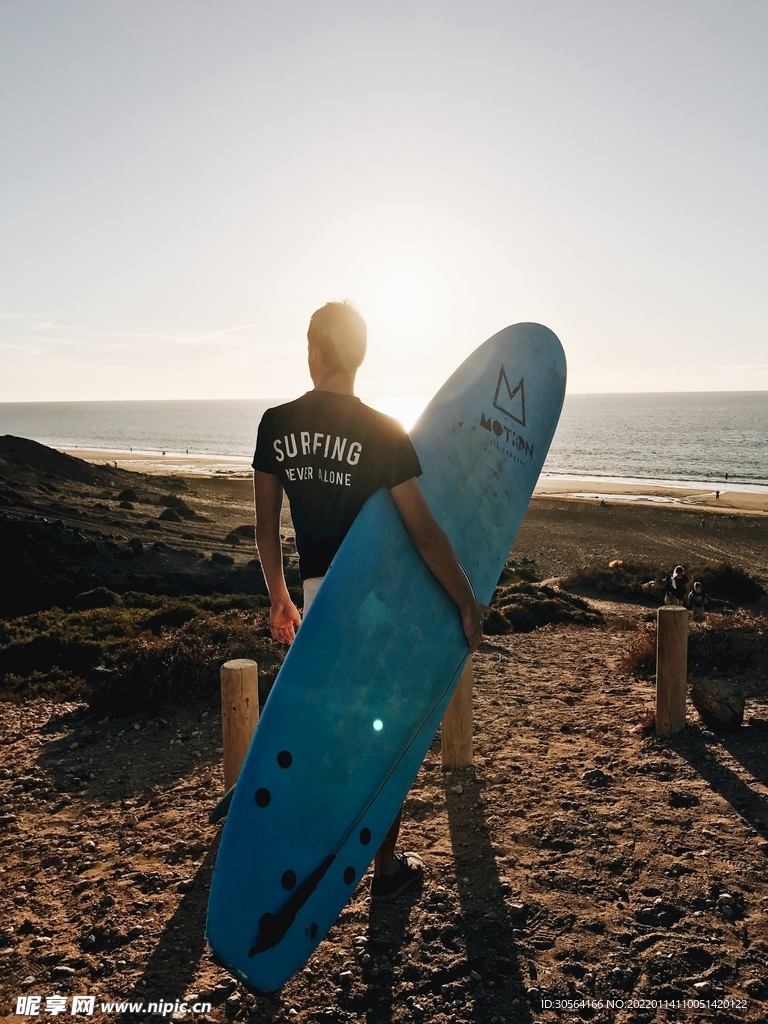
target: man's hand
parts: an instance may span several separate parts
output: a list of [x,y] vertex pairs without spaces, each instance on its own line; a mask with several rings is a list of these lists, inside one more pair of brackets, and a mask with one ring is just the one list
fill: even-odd
[[283,490],[277,476],[254,470],[254,494],[256,518],[256,541],[261,564],[271,601],[270,626],[272,638],[287,644],[292,643],[296,630],[301,622],[301,617],[287,591],[283,572],[280,524]]
[[484,619],[490,609],[486,606],[475,602],[462,608],[461,613],[462,625],[464,633],[470,648],[470,653],[476,650],[482,640],[482,631]]
[[301,615],[287,593],[285,596],[272,602],[270,612],[270,626],[272,637],[277,640],[289,645],[294,641],[295,631],[301,624]]

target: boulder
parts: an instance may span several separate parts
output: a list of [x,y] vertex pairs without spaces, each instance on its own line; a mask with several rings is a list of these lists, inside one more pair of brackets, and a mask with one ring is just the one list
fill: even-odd
[[74,605],[77,609],[82,610],[110,607],[119,603],[120,599],[117,594],[104,587],[96,587],[98,588],[83,592],[77,595],[74,601]]
[[745,703],[744,696],[734,684],[715,679],[700,679],[692,684],[690,692],[691,700],[705,726],[717,734],[739,730],[743,722]]
[[177,523],[181,521],[181,518],[173,508],[167,507],[158,517],[161,521]]

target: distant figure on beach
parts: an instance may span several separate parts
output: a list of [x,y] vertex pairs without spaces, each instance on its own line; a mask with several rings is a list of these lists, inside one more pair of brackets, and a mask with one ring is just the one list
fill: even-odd
[[683,567],[678,564],[669,578],[668,576],[665,586],[665,605],[685,606],[688,590],[688,578]]
[[718,490],[717,489],[715,493],[716,499],[717,500],[719,500],[720,495],[720,491]]
[[709,609],[709,600],[701,583],[697,581],[693,583],[693,587],[688,595],[687,604],[688,608],[693,611],[693,619],[697,622],[703,622],[706,618],[706,613]]
[[[379,488],[388,488],[416,549],[457,606],[466,640],[471,649],[479,642],[484,617],[449,541],[431,513],[416,478],[423,472],[408,434],[398,422],[362,404],[354,393],[355,377],[366,353],[367,327],[359,312],[348,302],[330,302],[312,315],[308,331],[308,363],[314,389],[292,402],[267,410],[260,423],[253,465],[257,547],[271,602],[270,627],[274,639],[290,644],[302,619],[288,592],[283,571],[280,522],[283,492],[287,493],[294,525],[306,613],[332,560],[366,500]],[[423,877],[423,861],[411,853],[395,854],[401,818],[400,810],[375,857],[370,899],[388,903]]]

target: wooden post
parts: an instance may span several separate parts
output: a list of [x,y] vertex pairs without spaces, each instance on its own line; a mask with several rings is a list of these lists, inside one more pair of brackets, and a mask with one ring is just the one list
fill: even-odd
[[248,659],[236,659],[223,664],[220,671],[221,685],[224,775],[225,790],[229,790],[235,784],[258,720],[258,671],[256,662]]
[[655,727],[657,736],[671,736],[684,728],[686,719],[688,621],[688,609],[678,606],[666,606],[658,609],[657,622],[657,657],[656,708]]
[[445,713],[442,723],[442,764],[444,769],[456,769],[470,767],[473,763],[473,722],[472,691],[473,683],[472,656],[470,655],[460,677],[453,695]]

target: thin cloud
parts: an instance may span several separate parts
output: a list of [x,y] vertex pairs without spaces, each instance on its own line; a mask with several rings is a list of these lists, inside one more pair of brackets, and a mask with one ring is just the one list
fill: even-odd
[[227,335],[255,329],[259,326],[256,323],[226,328],[222,328],[208,334],[189,337],[178,337],[175,339],[177,344],[207,343],[219,340]]

